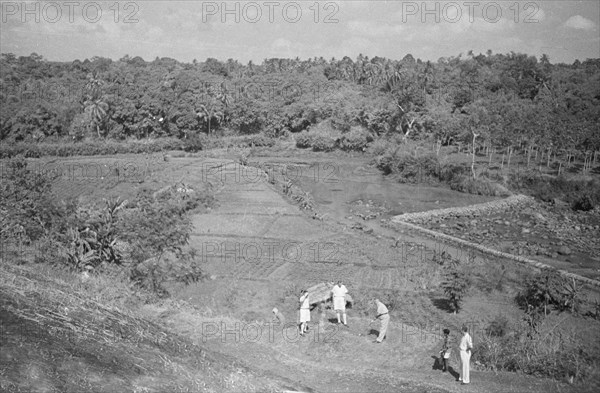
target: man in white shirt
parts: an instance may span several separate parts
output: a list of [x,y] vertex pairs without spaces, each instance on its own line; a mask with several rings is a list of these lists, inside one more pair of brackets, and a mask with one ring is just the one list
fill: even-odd
[[310,322],[310,306],[309,295],[307,290],[301,291],[301,296],[299,300],[300,304],[300,335],[302,336],[306,333],[307,329],[307,323]]
[[471,351],[473,347],[472,339],[468,332],[467,326],[462,326],[462,332],[463,334],[459,346],[461,362],[461,371],[459,379],[463,384],[470,384],[470,363]]
[[341,324],[340,315],[341,313],[343,317],[343,323],[347,328],[346,310],[345,312],[346,301],[345,297],[348,292],[347,288],[343,285],[342,280],[339,280],[337,284],[332,288],[331,292],[333,296],[333,300],[334,310],[336,311],[338,324]]
[[389,315],[387,307],[377,299],[374,300],[375,304],[377,308],[377,313],[376,318],[372,322],[379,320],[381,325],[380,326],[379,335],[375,343],[381,343],[383,340],[385,338],[389,322]]

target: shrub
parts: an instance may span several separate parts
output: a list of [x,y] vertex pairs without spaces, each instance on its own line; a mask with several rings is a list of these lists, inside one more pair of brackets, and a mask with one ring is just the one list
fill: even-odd
[[195,135],[191,137],[184,140],[183,149],[187,152],[197,152],[203,150],[207,144],[207,142],[206,137],[204,137],[199,135]]
[[439,176],[440,180],[448,183],[452,183],[465,177],[465,175],[468,171],[468,169],[465,165],[461,164],[451,163],[446,164],[441,166],[440,174]]
[[339,141],[339,146],[341,150],[348,151],[359,151],[363,152],[366,151],[368,144],[373,141],[373,137],[369,132],[364,129],[360,127],[352,127],[350,131],[342,135]]
[[51,196],[49,179],[44,175],[30,172],[23,157],[9,160],[0,185],[0,211],[8,213],[0,215],[0,241],[4,242],[13,232],[18,232],[27,243],[36,242],[38,248],[43,247],[44,252],[37,262],[65,263],[69,268],[79,270],[92,270],[100,267],[119,266],[126,269],[132,281],[160,295],[166,294],[163,284],[167,281],[174,280],[188,283],[202,278],[202,273],[194,259],[195,253],[187,244],[191,230],[191,221],[185,214],[202,206],[212,205],[213,197],[205,193],[192,190],[181,183],[160,192],[153,193],[147,189],[142,189],[134,200],[128,205],[119,200],[105,201],[105,206],[100,209],[93,207],[78,207],[73,201],[58,204]]
[[462,300],[468,291],[471,285],[471,281],[468,274],[467,269],[463,268],[458,260],[453,260],[453,262],[445,265],[443,276],[443,281],[441,285],[448,300],[451,310],[456,314],[460,309]]
[[263,134],[247,136],[243,138],[245,145],[244,147],[271,147],[275,145],[275,140]]
[[312,139],[312,151],[320,151],[329,152],[335,149],[337,144],[337,140],[332,137],[328,135],[315,135]]
[[341,136],[340,132],[334,129],[329,122],[321,122],[309,131],[303,131],[296,135],[296,146],[300,148],[306,148],[311,147],[315,151],[332,151],[338,147],[338,142]]
[[73,213],[73,207],[71,203],[59,204],[51,197],[52,179],[48,173],[37,173],[29,169],[27,162],[21,155],[7,161],[6,168],[2,168],[2,181],[0,181],[0,234],[0,242],[3,242],[5,237],[9,237],[18,232],[22,240],[26,242],[37,240],[46,234],[59,233],[66,231],[67,218]]
[[368,153],[376,157],[381,156],[382,156],[389,147],[390,145],[390,141],[384,138],[381,138],[377,139],[373,142],[369,144],[368,149],[367,148]]
[[486,334],[493,337],[503,337],[507,335],[509,328],[509,322],[506,317],[502,315],[495,316],[495,318],[488,326],[485,330]]
[[292,199],[297,202],[299,207],[303,210],[313,210],[315,205],[314,199],[310,193],[311,192],[304,192],[300,191],[299,193],[292,195]]
[[525,289],[518,294],[516,298],[517,304],[531,313],[537,312],[545,316],[550,312],[550,308],[554,308],[562,311],[567,310],[573,312],[577,311],[581,301],[581,294],[580,289],[574,279],[570,279],[553,270],[548,270],[527,278],[525,284]]
[[600,183],[595,179],[590,180],[576,179],[569,179],[562,175],[553,178],[543,177],[533,172],[527,172],[525,173],[512,173],[509,179],[509,183],[510,187],[527,193],[541,200],[548,202],[556,198],[564,200],[571,205],[572,209],[577,210],[587,211],[591,210],[600,203]]
[[594,209],[596,205],[597,201],[595,200],[594,199],[592,195],[586,193],[576,198],[573,202],[571,206],[573,210],[580,211],[590,211]]
[[511,194],[506,188],[501,185],[484,178],[477,178],[475,179],[467,175],[463,175],[456,178],[450,183],[450,187],[455,190],[472,194],[492,196],[507,196]]
[[310,148],[312,145],[313,139],[312,135],[308,132],[306,131],[302,131],[295,136],[296,142],[296,146],[299,148]]
[[[585,345],[581,343],[581,338],[575,334],[556,331],[556,324],[541,323],[539,327],[540,332],[532,331],[526,326],[507,323],[505,332],[501,335],[494,334],[497,324],[494,320],[485,330],[479,341],[475,343],[474,353],[472,361],[482,365],[487,369],[502,371],[518,371],[541,377],[547,377],[585,384],[589,384],[593,379],[598,377],[597,369],[598,359]],[[500,323],[504,324],[502,318]]]
[[45,156],[58,156],[62,157],[75,156],[105,155],[124,154],[153,153],[168,150],[181,150],[184,146],[184,142],[175,138],[163,138],[152,140],[131,140],[126,142],[110,140],[95,140],[79,142],[66,141],[55,143],[39,143],[37,144],[22,142],[14,144],[4,144],[0,145],[0,158],[10,158],[18,155],[22,155],[26,158],[37,158]]
[[121,223],[120,235],[131,247],[130,279],[139,285],[163,296],[168,294],[164,286],[167,281],[182,281],[186,283],[197,281],[202,278],[203,274],[195,260],[195,250],[187,247],[192,227],[191,220],[184,214],[202,205],[212,205],[212,198],[204,194],[195,191],[191,192],[185,187],[175,185],[163,191],[154,194],[146,190],[140,191],[131,209],[125,212],[125,216]]
[[102,210],[90,209],[79,209],[77,213],[78,225],[68,229],[65,243],[68,267],[79,270],[93,270],[104,264],[113,264],[120,265],[123,261],[123,255],[117,245],[119,212],[125,207],[126,201],[114,200],[105,200],[105,206]]
[[386,174],[393,174],[397,175],[400,182],[407,183],[413,183],[437,181],[439,176],[440,165],[436,154],[427,153],[422,155],[412,152],[400,151],[399,148],[386,152],[383,156],[377,158],[376,163],[378,168]]

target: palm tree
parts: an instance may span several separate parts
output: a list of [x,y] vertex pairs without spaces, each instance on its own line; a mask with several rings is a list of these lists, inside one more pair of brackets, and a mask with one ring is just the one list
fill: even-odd
[[198,108],[197,115],[200,120],[207,122],[208,128],[208,136],[211,132],[211,121],[214,117],[220,122],[225,119],[227,109],[230,104],[230,98],[224,81],[220,86],[219,90],[212,86],[208,88],[205,102],[199,105]]
[[92,125],[96,127],[97,134],[100,139],[100,124],[102,124],[104,118],[108,110],[109,106],[106,102],[104,102],[102,97],[98,97],[96,98],[90,98],[84,103],[85,107],[85,111],[89,116]]
[[95,73],[89,73],[88,76],[88,80],[85,86],[85,89],[89,91],[89,94],[93,96],[101,93],[103,86],[104,88],[105,82],[101,79],[100,79],[97,72],[93,72]]

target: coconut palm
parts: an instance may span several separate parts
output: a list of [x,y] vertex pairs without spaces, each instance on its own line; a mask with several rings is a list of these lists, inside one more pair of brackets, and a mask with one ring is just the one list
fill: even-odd
[[197,116],[200,120],[206,122],[208,127],[208,133],[210,136],[211,130],[211,119],[216,118],[218,122],[222,122],[225,118],[227,109],[231,102],[225,83],[222,82],[219,89],[213,87],[209,87],[205,98],[207,98],[203,104],[198,105]]
[[104,103],[103,97],[89,98],[84,104],[85,108],[85,112],[89,115],[91,125],[93,125],[96,129],[98,137],[100,138],[100,127],[107,113],[109,106],[105,101]]

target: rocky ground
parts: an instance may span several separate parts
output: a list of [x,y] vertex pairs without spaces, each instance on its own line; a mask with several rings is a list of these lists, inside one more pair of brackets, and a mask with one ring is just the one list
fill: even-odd
[[555,266],[565,267],[591,278],[600,278],[600,208],[585,212],[572,210],[567,204],[557,201],[547,203],[528,198],[512,197],[507,200],[496,201],[466,208],[455,208],[398,216],[404,221],[489,247],[501,251],[545,262],[553,261]]

